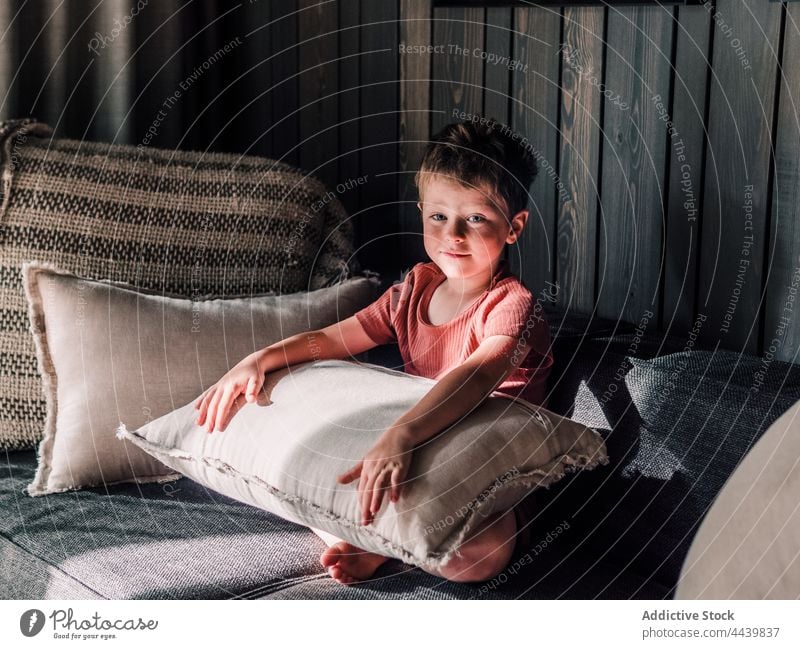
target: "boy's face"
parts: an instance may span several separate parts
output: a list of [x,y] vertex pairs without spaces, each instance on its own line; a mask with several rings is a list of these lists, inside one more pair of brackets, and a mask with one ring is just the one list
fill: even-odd
[[424,244],[426,252],[447,277],[464,279],[495,274],[505,243],[514,243],[524,227],[528,214],[527,209],[510,216],[504,199],[490,195],[486,187],[470,188],[437,174],[426,174],[424,182],[420,188],[421,201],[417,204],[422,213]]

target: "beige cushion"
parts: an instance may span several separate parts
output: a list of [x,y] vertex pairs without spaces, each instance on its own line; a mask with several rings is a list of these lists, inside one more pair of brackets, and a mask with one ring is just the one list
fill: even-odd
[[495,393],[453,427],[416,448],[404,492],[397,504],[385,499],[372,524],[362,526],[357,499],[357,481],[342,486],[335,478],[358,462],[391,423],[420,400],[436,382],[374,365],[335,360],[305,363],[269,375],[262,403],[246,403],[232,419],[224,432],[209,434],[196,424],[197,413],[192,402],[142,427],[123,420],[117,436],[134,443],[169,466],[217,492],[267,510],[293,522],[324,530],[361,547],[422,567],[439,567],[451,557],[467,533],[491,513],[514,506],[531,488],[547,486],[560,479],[566,471],[608,462],[604,442],[596,431],[532,405]]
[[703,520],[686,557],[676,591],[676,599],[779,599],[796,600],[800,597],[800,471],[800,403],[799,401],[770,426],[742,461],[723,487]]
[[113,434],[121,420],[136,428],[175,409],[207,388],[249,353],[296,333],[325,326],[351,315],[374,299],[377,293],[375,279],[353,278],[335,286],[303,293],[222,300],[195,301],[141,291],[125,284],[80,278],[39,261],[23,264],[24,285],[48,409],[35,479],[28,489],[29,495],[39,495],[101,484],[132,480],[142,482],[176,478],[175,473],[132,445],[120,443]]

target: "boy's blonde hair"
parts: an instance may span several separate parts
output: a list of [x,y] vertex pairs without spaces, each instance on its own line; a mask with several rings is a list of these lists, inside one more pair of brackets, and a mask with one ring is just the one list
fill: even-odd
[[521,138],[505,125],[492,118],[480,118],[476,115],[474,119],[448,124],[435,134],[425,149],[419,169],[415,176],[415,184],[420,193],[428,174],[439,174],[470,188],[486,187],[493,195],[504,199],[510,217],[528,206],[528,190],[538,171],[533,155],[521,142]]

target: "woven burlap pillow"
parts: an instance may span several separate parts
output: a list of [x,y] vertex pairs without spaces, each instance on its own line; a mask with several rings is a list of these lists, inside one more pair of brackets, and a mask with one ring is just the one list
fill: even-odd
[[204,390],[248,354],[295,333],[320,328],[350,316],[376,298],[376,279],[352,278],[332,287],[289,295],[195,301],[144,292],[121,284],[83,279],[41,263],[26,263],[22,267],[48,410],[36,477],[28,489],[29,495],[39,495],[101,484],[133,480],[143,482],[175,477],[175,473],[134,446],[118,442],[113,434],[121,420],[139,426],[168,412]]
[[269,292],[291,293],[325,287],[357,271],[353,256],[352,227],[342,206],[319,181],[286,164],[259,157],[179,151],[51,138],[51,128],[30,118],[0,123],[0,168],[2,172],[0,219],[2,223],[3,325],[0,335],[0,376],[4,413],[0,421],[0,449],[32,448],[41,437],[46,410],[40,386],[19,271],[24,260],[39,259],[85,277],[99,277],[186,297],[238,297]]
[[533,488],[550,486],[568,471],[608,463],[604,441],[596,431],[526,402],[495,393],[449,429],[416,447],[399,502],[390,504],[386,498],[371,525],[362,525],[355,483],[340,485],[335,478],[359,462],[384,431],[428,392],[436,381],[372,365],[338,360],[326,360],[298,365],[269,374],[262,402],[243,405],[223,431],[210,435],[196,424],[197,412],[193,402],[139,428],[124,419],[117,435],[123,440],[132,442],[167,465],[215,491],[267,510],[296,523],[325,530],[360,547],[422,567],[440,568],[453,555],[470,530],[494,512],[511,508]]

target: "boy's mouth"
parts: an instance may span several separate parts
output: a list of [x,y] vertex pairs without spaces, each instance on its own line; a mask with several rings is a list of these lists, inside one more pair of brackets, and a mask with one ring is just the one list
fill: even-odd
[[442,253],[449,257],[456,258],[464,257],[469,256],[469,253],[461,253],[452,251],[448,251],[444,250],[446,251],[442,251]]

